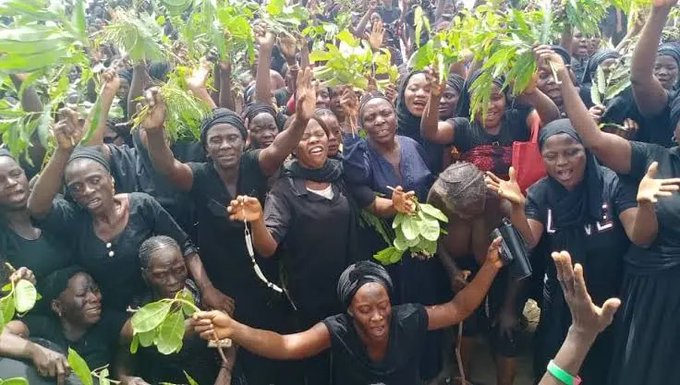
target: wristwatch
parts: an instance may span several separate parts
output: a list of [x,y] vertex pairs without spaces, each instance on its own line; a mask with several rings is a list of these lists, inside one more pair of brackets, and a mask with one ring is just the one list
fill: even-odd
[[566,385],[580,385],[582,381],[578,375],[574,376],[564,370],[555,364],[552,359],[547,366],[547,370],[550,374],[561,382]]

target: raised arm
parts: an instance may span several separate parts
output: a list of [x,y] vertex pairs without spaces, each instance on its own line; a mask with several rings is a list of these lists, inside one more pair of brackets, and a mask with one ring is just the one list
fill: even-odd
[[366,37],[365,33],[366,27],[371,16],[375,11],[377,7],[377,0],[369,0],[367,10],[366,12],[359,21],[356,28],[352,28],[352,32],[357,38],[363,39]]
[[[531,106],[536,109],[543,125],[547,124],[555,120],[560,118],[560,113],[559,109],[551,99],[541,91],[538,88],[536,83],[537,79],[537,75],[535,73],[530,84],[522,94],[518,96],[517,100],[519,103]],[[530,125],[528,121],[527,123],[528,127]]]
[[255,100],[261,102],[268,104],[271,104],[272,100],[272,93],[270,75],[272,52],[275,40],[275,36],[271,32],[267,30],[265,26],[260,25],[255,29],[257,42],[259,46],[259,51],[256,75],[255,94]]
[[131,117],[137,112],[137,99],[143,96],[144,90],[148,82],[149,77],[147,71],[145,64],[142,62],[134,65],[133,70],[132,78],[128,95],[127,106],[128,116]]
[[428,330],[435,330],[458,324],[468,317],[481,303],[485,297],[493,281],[502,265],[499,255],[500,246],[502,239],[499,237],[493,241],[488,250],[486,260],[474,279],[450,301],[446,303],[427,307],[427,311],[429,320],[428,326]]
[[[42,112],[44,108],[42,103],[34,87],[30,86],[24,88],[20,96],[22,109],[27,112]],[[26,74],[13,74],[9,76],[17,90],[22,90],[22,85],[26,77]]]
[[453,142],[455,130],[454,125],[448,121],[439,122],[439,111],[441,96],[446,86],[445,83],[440,83],[438,79],[439,75],[436,71],[430,69],[425,73],[430,87],[430,95],[428,103],[423,113],[420,127],[421,135],[430,142],[441,144],[449,144]]
[[270,331],[252,328],[234,320],[225,313],[216,311],[194,313],[193,326],[203,339],[208,340],[228,338],[232,339],[235,343],[251,352],[266,358],[280,360],[297,360],[312,357],[331,347],[331,336],[329,330],[324,324],[320,323],[305,331],[293,334],[283,335]]
[[543,46],[535,48],[539,60],[547,60],[555,66],[561,86],[564,108],[574,128],[578,133],[586,147],[606,166],[618,173],[625,174],[630,172],[632,152],[630,143],[621,137],[601,131],[581,99],[578,91],[572,82],[570,74],[561,57],[553,52],[549,47]]
[[152,89],[147,91],[146,99],[150,109],[148,115],[141,124],[141,129],[146,130],[148,145],[148,149],[151,160],[155,170],[165,177],[179,189],[183,191],[189,191],[193,184],[193,172],[189,166],[175,159],[173,154],[166,140],[163,128],[166,115],[166,106],[159,93],[158,89]]
[[227,108],[233,111],[236,111],[236,105],[232,88],[232,71],[231,62],[227,60],[228,61],[219,62],[216,68],[219,68],[219,101],[218,103],[220,107]]
[[654,0],[651,13],[644,27],[639,41],[635,48],[631,64],[631,80],[634,97],[639,110],[645,116],[652,117],[662,112],[668,101],[668,96],[667,92],[653,73],[656,58],[662,32],[667,20],[670,10],[677,0]]
[[[98,119],[98,124],[95,131],[86,145],[90,146],[101,145],[103,144],[107,123],[109,113],[111,106],[120,86],[120,79],[114,70],[110,69],[103,74],[103,79],[104,85],[100,97],[101,103],[101,107]],[[94,118],[95,108],[93,108],[90,114],[85,121],[84,128],[86,131]]]
[[312,84],[312,68],[305,68],[297,78],[296,91],[296,114],[292,116],[293,121],[289,128],[283,131],[277,135],[273,143],[268,147],[260,151],[259,156],[259,165],[264,174],[268,176],[274,175],[279,169],[285,160],[297,146],[305,131],[308,121],[313,115],[316,103],[316,92],[315,88]]
[[198,67],[193,70],[191,74],[187,77],[186,82],[190,92],[198,99],[204,103],[212,109],[218,108],[208,90],[206,86],[207,81],[212,69],[212,64],[204,58],[202,58]]
[[69,159],[74,149],[82,138],[83,134],[82,128],[78,122],[78,117],[76,112],[69,109],[62,109],[59,114],[63,117],[55,124],[54,133],[58,147],[41,173],[33,189],[29,198],[28,207],[31,214],[34,218],[41,219],[48,215],[52,207],[52,201],[63,185],[64,170]]

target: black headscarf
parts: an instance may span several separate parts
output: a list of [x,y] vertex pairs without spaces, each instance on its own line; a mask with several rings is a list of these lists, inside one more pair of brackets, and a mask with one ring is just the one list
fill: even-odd
[[422,71],[412,71],[407,76],[402,79],[399,89],[399,93],[396,104],[397,120],[397,132],[401,135],[407,136],[420,142],[420,140],[415,138],[420,138],[420,129],[421,117],[414,116],[407,108],[405,97],[405,93],[409,80],[415,75],[425,73]]
[[[471,99],[471,86],[474,82],[482,74],[481,70],[477,70],[469,76],[466,80],[462,91],[459,98],[457,116],[460,117],[470,117]],[[493,83],[502,88],[505,81],[504,77],[498,77],[493,80]]]
[[329,158],[325,163],[324,166],[318,169],[310,169],[301,165],[299,161],[295,159],[285,164],[283,170],[283,174],[289,177],[309,180],[320,183],[333,183],[338,181],[342,177],[343,169],[341,160]]
[[345,269],[338,280],[337,291],[340,302],[348,309],[355,294],[364,284],[373,282],[380,284],[386,288],[388,295],[392,295],[393,287],[392,281],[385,268],[371,261],[360,261],[351,265]]
[[41,282],[38,283],[38,288],[39,292],[42,296],[44,301],[49,304],[53,300],[59,297],[59,296],[68,286],[69,280],[78,273],[85,272],[85,270],[78,266],[74,265],[69,267],[57,270],[44,277]]
[[561,56],[563,60],[566,65],[570,65],[572,60],[572,58],[570,54],[562,46],[558,45],[553,45],[549,47],[552,49],[553,53],[554,52]]
[[94,161],[98,163],[105,168],[105,169],[109,174],[111,171],[110,164],[101,151],[97,150],[95,147],[79,147],[81,146],[75,148],[68,161],[67,165],[74,161],[81,159],[86,159]]
[[461,76],[457,74],[451,74],[448,79],[446,83],[448,87],[452,88],[460,94],[462,91],[465,84],[465,79]]
[[601,50],[594,53],[590,58],[587,63],[586,68],[583,75],[582,84],[588,84],[592,83],[592,76],[596,71],[599,65],[606,60],[611,59],[617,59],[621,56],[619,52],[615,50],[609,49]]
[[283,125],[279,118],[279,115],[273,107],[269,104],[264,103],[260,102],[256,102],[247,106],[243,113],[244,122],[246,119],[250,123],[256,116],[262,113],[268,114],[272,116],[277,124],[277,129],[281,130]]
[[244,141],[247,137],[247,130],[241,117],[231,110],[224,108],[216,108],[202,121],[200,129],[201,130],[200,139],[201,144],[205,147],[207,144],[207,134],[210,128],[219,124],[228,124],[238,129]]
[[392,105],[391,101],[381,93],[376,91],[377,92],[372,92],[365,95],[361,98],[359,106],[359,125],[363,128],[363,111],[367,103],[375,99],[381,99],[387,101],[391,105]]
[[659,47],[658,51],[658,55],[671,56],[677,63],[680,67],[680,44],[676,43],[664,43]]
[[671,126],[670,127],[672,131],[676,131],[675,130],[677,126],[680,122],[680,95],[675,97],[675,99],[671,102],[670,109],[670,122]]

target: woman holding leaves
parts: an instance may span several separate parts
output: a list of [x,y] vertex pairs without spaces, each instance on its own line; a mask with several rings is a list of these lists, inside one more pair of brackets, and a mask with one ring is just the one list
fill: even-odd
[[[185,372],[200,384],[230,385],[235,347],[228,348],[229,362],[220,364],[221,361],[216,349],[212,349],[193,332],[193,328],[187,328],[183,338],[181,350],[175,354],[169,355],[161,354],[156,346],[140,347],[134,355],[126,357],[125,364],[118,376],[122,378],[134,373],[149,383],[182,383],[186,381]],[[200,290],[194,282],[190,279],[180,247],[174,239],[166,236],[155,236],[148,239],[140,246],[139,255],[143,278],[147,286],[146,291],[133,299],[131,306],[134,309],[164,298],[172,299],[183,290],[190,296],[197,307],[202,308]]]
[[[663,384],[680,375],[678,366],[680,339],[675,321],[677,310],[680,306],[680,292],[677,278],[680,271],[680,231],[677,227],[680,197],[672,191],[677,191],[680,181],[676,170],[680,166],[675,148],[668,149],[658,145],[629,141],[601,131],[586,111],[560,59],[549,50],[539,50],[538,54],[544,60],[551,60],[558,69],[567,113],[585,148],[592,152],[603,164],[619,174],[628,175],[635,179],[642,179],[638,193],[638,211],[635,231],[644,230],[648,235],[640,245],[634,244],[624,256],[625,269],[622,288],[623,307],[614,349],[610,383],[623,385],[634,384]],[[680,133],[680,102],[676,98],[671,107],[671,123],[676,133]],[[670,7],[670,3],[659,0],[653,13],[660,12],[659,8]]]
[[326,351],[333,352],[333,384],[360,385],[380,383],[395,385],[410,385],[420,383],[419,364],[427,331],[441,329],[455,324],[466,318],[482,301],[501,264],[498,255],[500,237],[489,248],[487,263],[474,281],[449,302],[434,306],[425,306],[411,303],[393,306],[393,283],[384,268],[370,261],[362,261],[348,267],[339,278],[337,285],[337,295],[346,313],[331,316],[296,334],[281,335],[273,332],[251,328],[232,319],[226,314],[218,312],[196,313],[194,326],[204,339],[216,332],[219,338],[229,337],[245,348],[268,357],[287,360],[311,357]]
[[[78,125],[75,111],[62,110],[63,119],[57,123],[54,132],[57,143],[57,149],[38,179],[29,199],[29,210],[42,228],[56,233],[72,245],[76,261],[98,280],[106,299],[105,306],[120,311],[126,307],[134,294],[138,293],[143,287],[137,255],[138,246],[150,236],[160,234],[170,235],[183,245],[183,251],[192,274],[202,289],[205,301],[215,307],[228,309],[233,305],[226,296],[213,287],[205,271],[195,248],[187,236],[158,202],[145,193],[116,194],[109,164],[101,153],[92,148],[75,148],[75,144],[81,141],[83,134],[82,128]],[[73,201],[54,198],[64,184]]]
[[[629,237],[636,245],[648,245],[653,241],[654,231],[644,210],[637,209],[644,204],[640,197],[648,195],[649,179],[643,180],[638,189],[638,203],[634,197],[634,191],[611,170],[598,164],[593,155],[584,147],[583,142],[568,119],[561,119],[550,123],[542,128],[538,142],[548,176],[531,186],[525,199],[517,182],[515,170],[511,169],[510,180],[505,182],[491,173],[487,174],[487,187],[512,205],[511,220],[531,249],[547,237],[547,250],[568,250],[575,261],[583,265],[589,273],[586,279],[594,304],[601,305],[609,298],[619,296],[623,271],[623,257],[630,247]],[[534,357],[536,379],[542,375],[549,359],[556,353],[567,334],[571,321],[553,264],[547,263],[542,292],[544,296],[540,304],[541,317],[537,330],[537,341]],[[586,384],[606,384],[608,377],[612,350],[614,345],[614,328],[609,328],[600,334],[583,366],[583,379]],[[661,191],[678,187],[670,185],[673,181],[661,181],[668,186]],[[549,259],[548,255],[538,255],[542,258]]]

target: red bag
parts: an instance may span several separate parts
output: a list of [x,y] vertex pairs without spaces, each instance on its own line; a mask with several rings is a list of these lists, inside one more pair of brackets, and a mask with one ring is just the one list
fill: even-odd
[[545,176],[546,173],[542,157],[539,150],[538,141],[538,135],[540,128],[540,116],[534,111],[531,117],[531,137],[529,142],[514,142],[512,150],[512,165],[516,171],[518,183],[523,193],[533,184]]

